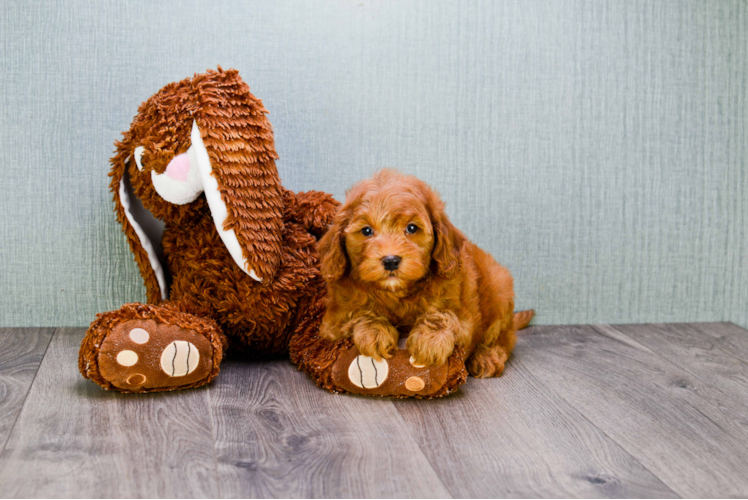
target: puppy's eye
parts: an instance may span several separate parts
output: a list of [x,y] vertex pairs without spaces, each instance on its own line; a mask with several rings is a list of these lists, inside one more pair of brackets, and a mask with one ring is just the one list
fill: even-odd
[[368,237],[372,235],[373,235],[373,230],[372,228],[367,226],[361,229],[361,232],[363,236]]
[[406,232],[410,234],[413,234],[417,232],[418,230],[418,226],[415,226],[417,225],[410,223],[406,228]]

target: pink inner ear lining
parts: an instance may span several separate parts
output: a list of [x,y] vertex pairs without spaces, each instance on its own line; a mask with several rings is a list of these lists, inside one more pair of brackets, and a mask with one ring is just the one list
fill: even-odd
[[179,181],[185,181],[187,180],[190,168],[190,163],[189,156],[186,152],[173,158],[167,166],[166,173],[171,179]]

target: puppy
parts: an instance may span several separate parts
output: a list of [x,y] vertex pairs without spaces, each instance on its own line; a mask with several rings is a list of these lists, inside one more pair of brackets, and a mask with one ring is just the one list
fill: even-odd
[[475,377],[500,376],[515,344],[517,329],[525,327],[532,317],[533,311],[519,312],[515,320],[513,282],[510,272],[470,241],[449,221],[440,198],[427,184],[412,176],[405,176],[393,170],[383,170],[370,179],[362,181],[349,190],[345,203],[338,212],[331,227],[318,243],[322,274],[328,286],[328,307],[320,327],[320,335],[330,341],[350,336],[360,353],[377,359],[390,358],[397,348],[401,334],[407,335],[407,348],[418,365],[442,365],[458,344],[465,350],[467,371]]

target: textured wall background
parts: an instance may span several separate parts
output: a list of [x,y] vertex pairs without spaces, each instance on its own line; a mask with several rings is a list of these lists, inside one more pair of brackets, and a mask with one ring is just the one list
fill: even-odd
[[272,115],[284,184],[293,190],[323,189],[342,199],[346,187],[382,166],[395,166],[424,178],[440,190],[457,225],[515,273],[518,308],[536,307],[538,323],[564,323],[729,320],[748,327],[748,234],[746,152],[748,141],[748,10],[743,0],[698,1],[666,0],[447,2],[436,1],[210,2],[3,2],[0,6],[0,170],[0,326],[87,325],[97,312],[145,298],[142,282],[113,214],[107,186],[108,157],[142,101],[165,84],[219,65],[237,68]]

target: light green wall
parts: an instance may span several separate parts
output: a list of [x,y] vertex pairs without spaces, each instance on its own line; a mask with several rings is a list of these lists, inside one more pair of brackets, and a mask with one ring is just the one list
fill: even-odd
[[748,142],[748,9],[744,1],[512,0],[478,2],[428,1],[210,2],[4,2],[0,10],[0,169],[0,326],[87,325],[96,313],[146,298],[139,274],[115,219],[107,186],[108,157],[142,101],[165,84],[218,65],[237,68],[272,114],[284,185],[295,190],[322,189],[341,199],[346,188],[381,166],[395,166],[426,179],[442,193],[455,223],[514,272],[519,308],[536,307],[538,323],[599,323],[729,320],[748,327],[748,239],[746,149]]

